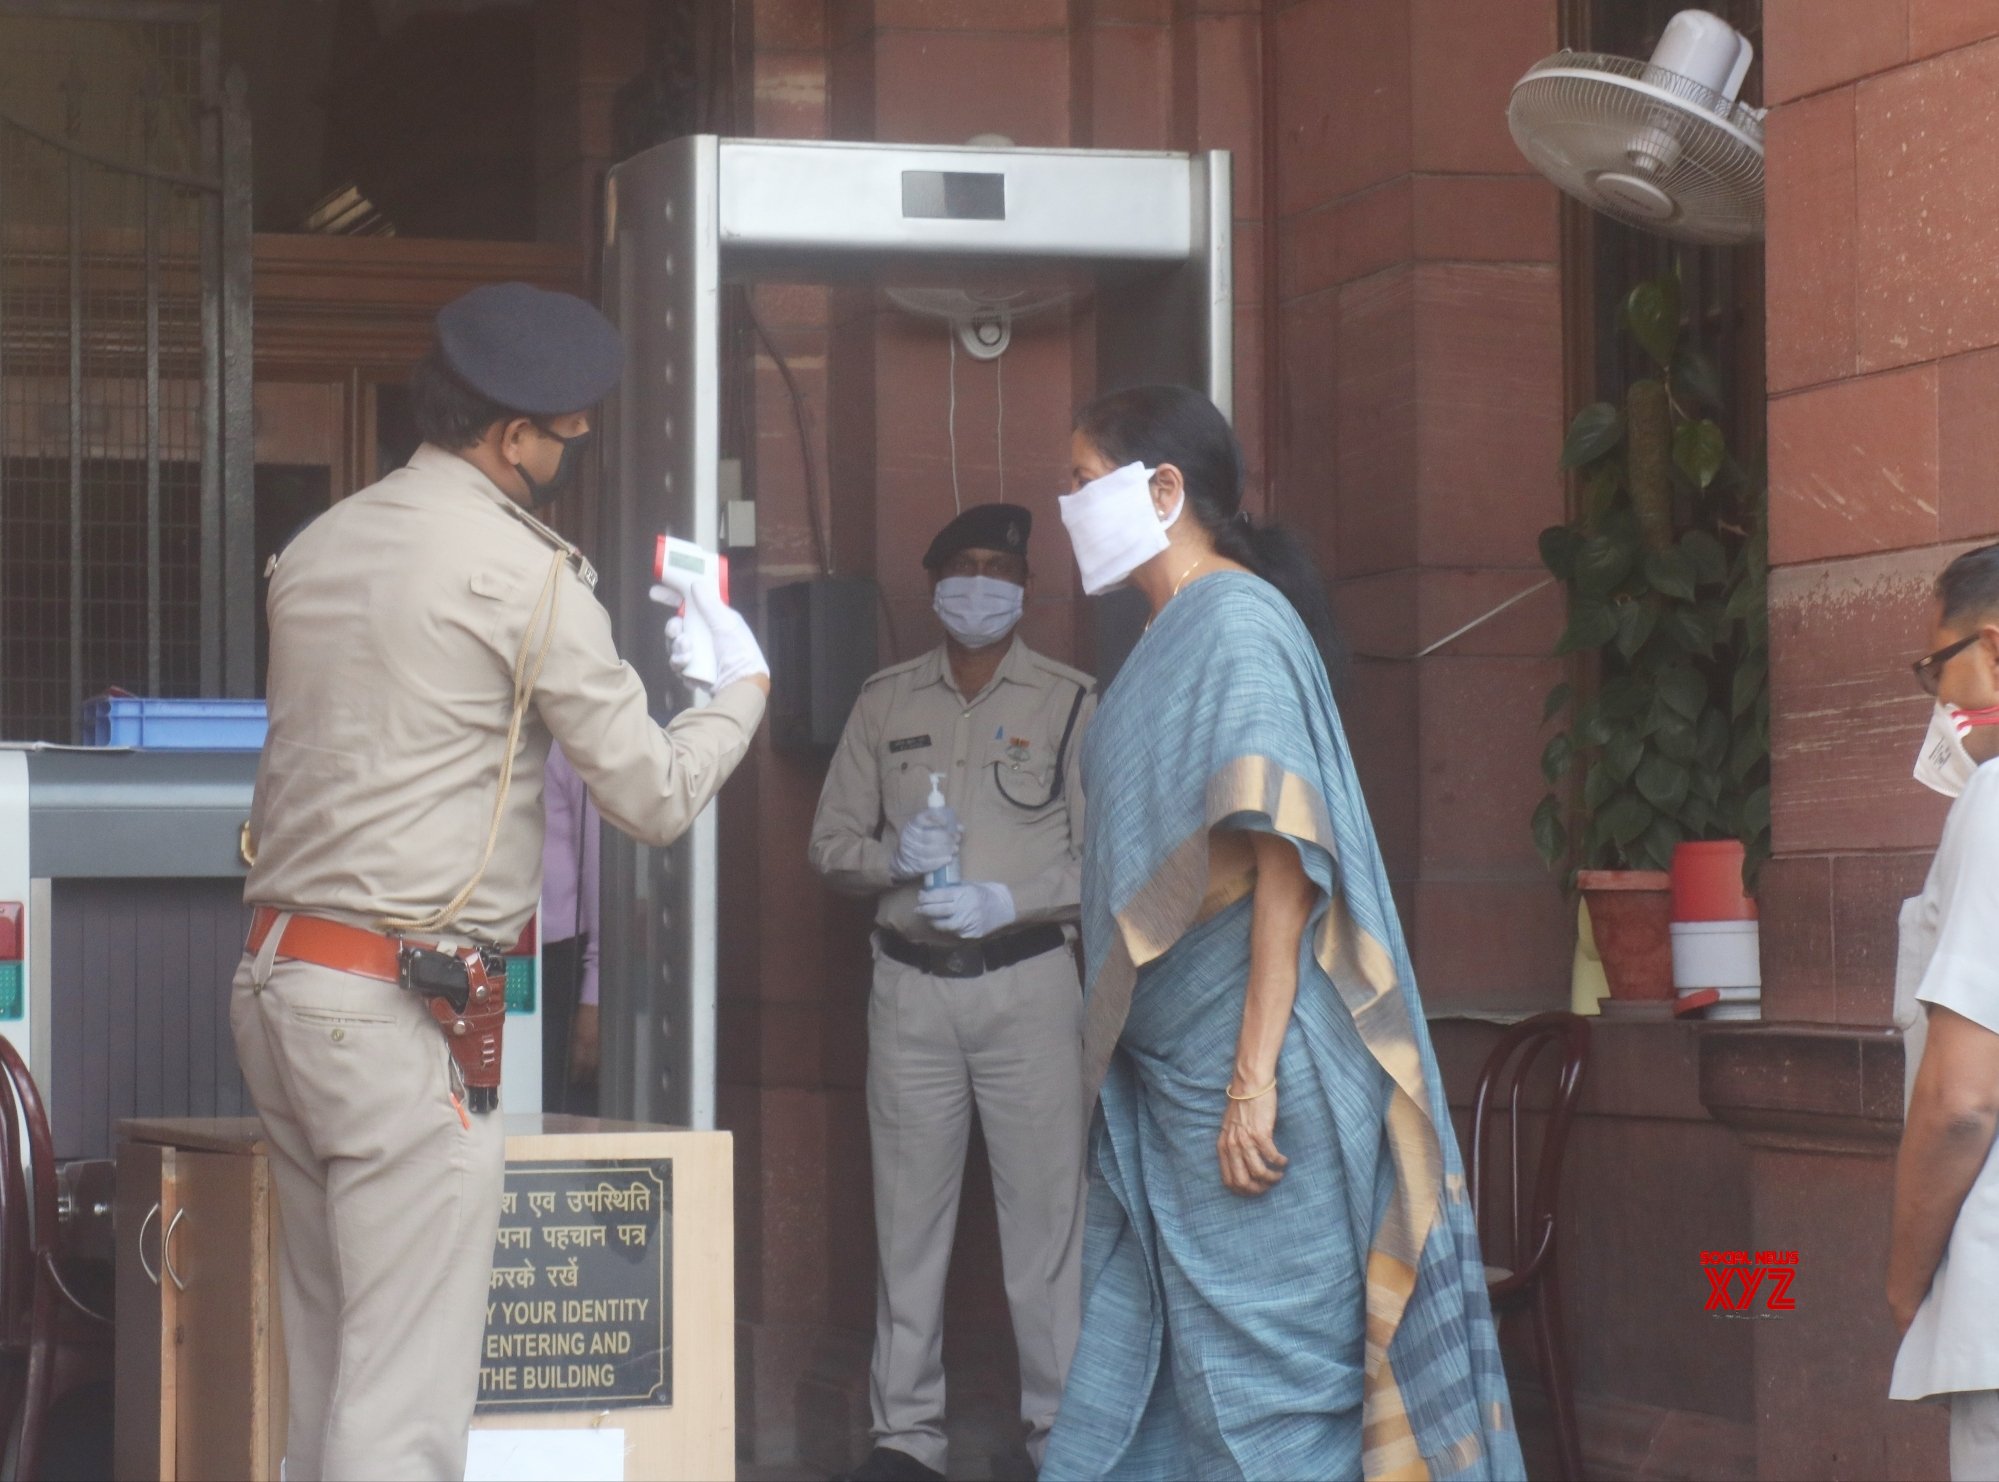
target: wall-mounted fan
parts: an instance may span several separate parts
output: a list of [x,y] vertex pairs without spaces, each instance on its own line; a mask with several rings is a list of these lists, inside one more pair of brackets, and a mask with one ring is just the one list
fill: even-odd
[[1764,111],[1737,100],[1754,53],[1748,40],[1711,12],[1686,9],[1672,18],[1649,61],[1565,50],[1536,64],[1513,88],[1507,119],[1516,144],[1535,166],[1566,193],[1632,226],[1688,242],[1730,246],[1759,238],[1763,232]]

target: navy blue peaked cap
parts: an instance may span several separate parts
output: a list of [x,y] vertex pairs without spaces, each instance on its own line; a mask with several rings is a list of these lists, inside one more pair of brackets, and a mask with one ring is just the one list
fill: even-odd
[[1032,513],[1022,506],[1006,503],[991,503],[965,509],[940,531],[925,554],[923,565],[934,571],[962,551],[975,548],[1017,554],[1025,558],[1032,522]]
[[617,383],[623,366],[623,346],[618,330],[597,308],[577,296],[517,282],[483,285],[448,303],[436,316],[437,345],[448,367],[471,388],[503,408],[523,414],[546,416],[584,411],[598,404]]

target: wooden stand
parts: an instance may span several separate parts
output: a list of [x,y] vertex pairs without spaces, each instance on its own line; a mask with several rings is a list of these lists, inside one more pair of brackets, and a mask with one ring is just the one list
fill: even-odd
[[[722,1480],[734,1476],[735,1397],[732,1152],[729,1136],[576,1117],[508,1117],[507,1155],[513,1207],[501,1227],[529,1233],[504,1236],[497,1263],[519,1273],[495,1279],[494,1297],[603,1305],[589,1287],[591,1262],[624,1243],[635,1260],[660,1231],[670,1326],[665,1362],[668,1402],[529,1409],[521,1368],[508,1359],[534,1340],[507,1339],[496,1320],[490,1327],[484,1363],[489,1393],[474,1421],[473,1474],[534,1475],[554,1464],[566,1475]],[[120,1479],[277,1478],[284,1444],[285,1376],[276,1289],[277,1209],[259,1124],[252,1118],[121,1122],[118,1155],[116,1468]],[[581,1348],[625,1340],[623,1330],[580,1320]],[[640,1209],[633,1182],[665,1191],[666,1211]],[[667,1165],[661,1181],[627,1175],[638,1164]],[[622,1446],[591,1445],[583,1432],[619,1432]],[[551,1288],[551,1266],[569,1266],[575,1285]],[[621,1449],[623,1466],[590,1471],[584,1453],[601,1462]],[[542,1345],[564,1355],[567,1327]],[[543,1375],[574,1375],[565,1362],[541,1366]],[[513,1395],[493,1388],[512,1379]]]

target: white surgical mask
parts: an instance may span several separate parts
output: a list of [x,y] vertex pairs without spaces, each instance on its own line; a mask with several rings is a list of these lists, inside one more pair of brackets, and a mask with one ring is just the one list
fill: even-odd
[[1011,632],[1021,618],[1024,595],[1024,587],[1009,581],[981,576],[945,578],[937,583],[932,606],[947,631],[960,643],[973,650],[988,647]]
[[1975,727],[1999,724],[1999,707],[1969,712],[1939,700],[1934,708],[1929,727],[1913,773],[1916,781],[1953,800],[1963,793],[1978,765],[1963,744],[1963,735]]
[[1072,541],[1085,593],[1094,596],[1121,586],[1138,567],[1168,548],[1167,532],[1185,509],[1185,494],[1171,516],[1162,520],[1153,503],[1149,484],[1154,471],[1135,461],[1084,485],[1075,494],[1060,497],[1060,513]]

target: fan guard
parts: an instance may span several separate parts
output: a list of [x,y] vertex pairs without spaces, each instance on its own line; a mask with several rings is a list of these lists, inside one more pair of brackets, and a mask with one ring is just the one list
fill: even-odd
[[1518,148],[1563,191],[1632,226],[1702,245],[1735,245],[1761,237],[1763,229],[1763,113],[1695,80],[1648,61],[1565,50],[1536,64],[1514,87],[1508,110],[1508,124]]

